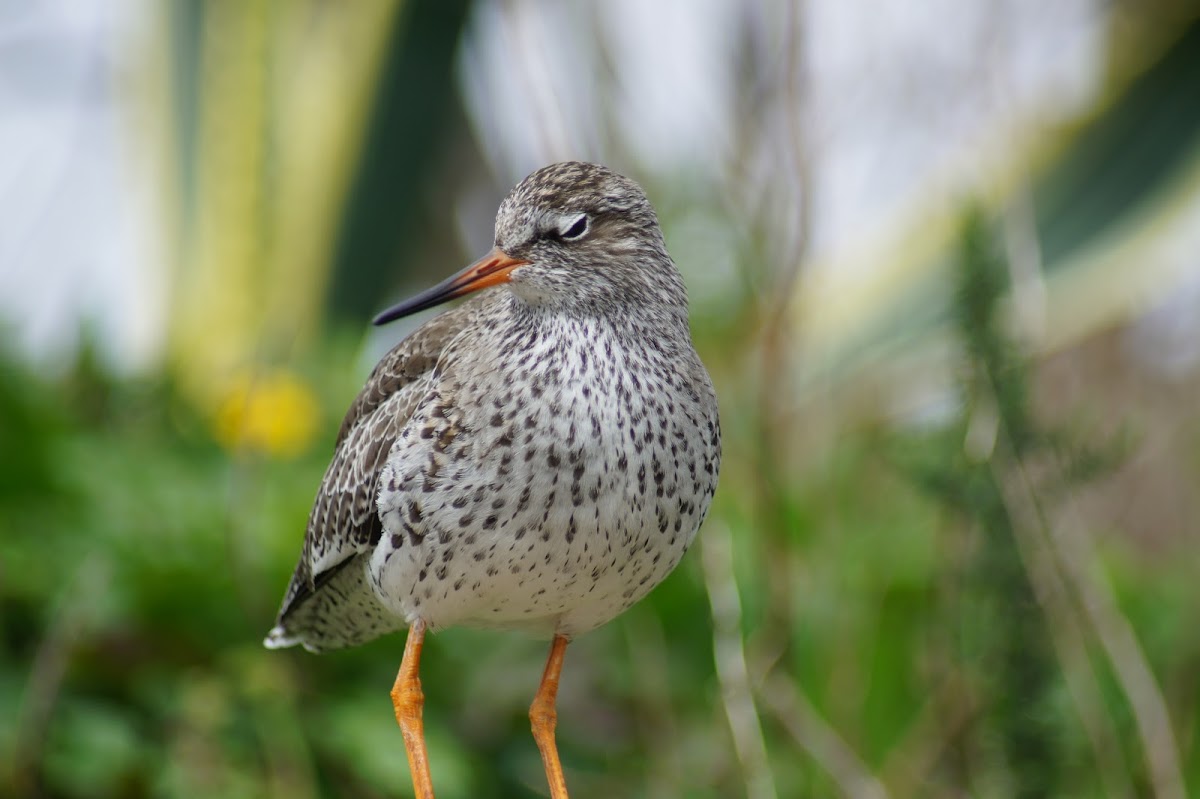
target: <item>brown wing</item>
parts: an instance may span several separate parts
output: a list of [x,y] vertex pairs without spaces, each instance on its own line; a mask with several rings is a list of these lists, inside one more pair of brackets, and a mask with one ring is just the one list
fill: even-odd
[[[282,604],[277,624],[269,639],[281,645],[323,637],[324,629],[301,629],[313,625],[323,628],[338,604],[351,608],[374,598],[341,596],[346,586],[329,588],[340,596],[323,598],[319,612],[297,612],[312,602],[339,573],[352,567],[376,544],[383,529],[376,508],[379,477],[393,443],[428,390],[433,371],[443,350],[470,320],[482,296],[430,320],[388,352],[376,366],[349,409],[339,430],[334,455],[321,483],[309,517],[302,554]],[[371,591],[357,575],[350,582],[360,591]]]

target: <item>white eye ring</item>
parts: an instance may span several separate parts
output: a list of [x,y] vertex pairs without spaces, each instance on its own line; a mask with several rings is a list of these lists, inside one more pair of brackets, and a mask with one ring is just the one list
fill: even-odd
[[573,240],[581,238],[587,233],[590,227],[587,214],[582,214],[568,223],[564,220],[563,226],[559,228],[559,237],[565,240]]

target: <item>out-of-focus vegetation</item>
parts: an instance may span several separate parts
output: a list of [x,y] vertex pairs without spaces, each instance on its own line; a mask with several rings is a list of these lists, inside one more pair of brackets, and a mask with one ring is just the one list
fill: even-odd
[[[1126,258],[1159,229],[1129,217],[1170,218],[1155,202],[1195,174],[1196,107],[1180,105],[1195,69],[1195,25],[1102,114],[1031,183],[1037,212],[1015,235],[1008,200],[954,213],[934,268],[901,285],[817,370],[799,362],[795,294],[803,291],[804,223],[792,243],[772,239],[771,224],[733,223],[730,202],[688,180],[645,182],[695,292],[694,335],[720,395],[726,449],[719,493],[695,550],[647,601],[569,647],[559,699],[558,740],[573,796],[1183,797],[1200,788],[1200,524],[1186,514],[1200,480],[1200,377],[1160,382],[1124,366],[1119,329],[1080,331],[1085,311],[1102,305],[1113,278],[1085,257],[1133,226],[1142,232],[1116,242]],[[188,2],[163,17],[162,70],[153,83],[173,204],[166,210],[174,321],[164,363],[145,375],[119,375],[87,331],[72,366],[52,373],[0,349],[0,795],[19,797],[389,797],[412,793],[389,697],[404,636],[325,656],[260,647],[299,552],[306,518],[343,412],[371,366],[363,319],[402,273],[443,274],[466,262],[453,230],[454,192],[484,167],[450,77],[472,4],[376,5],[366,17],[323,3],[268,6]],[[428,639],[422,670],[433,777],[441,796],[544,796],[544,776],[526,716],[547,647],[513,634],[448,629]],[[1050,279],[1048,317],[1069,316],[1069,335],[1030,342],[1021,326],[1022,231],[1041,242],[1046,272],[1066,275],[1077,303]],[[893,395],[933,386],[946,392],[935,411],[899,422],[886,413]],[[1172,146],[1147,146],[1130,121],[1155,119]],[[1154,165],[1140,171],[1119,157],[1133,141]],[[786,102],[766,76],[754,102]],[[737,270],[723,276],[707,259],[732,255]],[[1122,180],[1087,182],[1114,163]],[[922,355],[932,348],[950,379]]]
[[[1031,416],[1020,383],[1029,376],[987,328],[988,288],[977,308],[966,283],[962,308],[982,311],[963,326],[974,338],[963,371],[972,398],[959,418],[928,434],[850,433],[798,479],[760,472],[751,409],[718,365],[740,357],[701,337],[722,385],[729,454],[718,501],[696,553],[645,603],[571,647],[560,702],[560,742],[577,796],[730,796],[746,790],[723,708],[754,697],[767,757],[759,766],[780,795],[951,796],[964,789],[988,796],[1156,795],[1137,706],[1082,606],[1069,569],[1112,589],[1111,620],[1137,631],[1154,684],[1161,686],[1188,781],[1200,780],[1196,735],[1200,641],[1193,611],[1200,603],[1194,560],[1185,552],[1146,557],[1129,538],[1108,538],[1093,561],[1055,566],[1046,506],[1070,502],[1082,475],[1064,465],[1047,478],[1039,448],[1051,447],[1066,460],[1094,445],[1101,432],[1085,426],[1066,447]],[[357,388],[349,346],[332,345],[299,369],[308,385],[322,386],[321,444],[295,459],[224,449],[168,379],[113,381],[86,356],[61,379],[38,378],[6,353],[0,390],[4,458],[0,515],[4,545],[0,731],[7,796],[396,796],[409,792],[403,749],[387,695],[403,645],[399,636],[330,656],[265,651],[259,644],[294,562],[309,502],[323,470],[340,407]],[[432,638],[423,667],[435,783],[447,794],[503,797],[541,794],[543,778],[525,714],[544,656],[542,644],[508,634],[450,630]],[[717,676],[711,601],[721,615],[721,588],[737,588],[747,661],[744,698]],[[990,424],[991,445],[963,446]],[[974,228],[970,247],[987,248]]]

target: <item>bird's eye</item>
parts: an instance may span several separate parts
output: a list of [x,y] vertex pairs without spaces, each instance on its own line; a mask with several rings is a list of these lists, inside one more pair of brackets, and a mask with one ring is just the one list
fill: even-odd
[[571,240],[578,239],[585,235],[588,229],[588,218],[586,214],[581,214],[569,227],[560,230],[560,238],[567,240]]

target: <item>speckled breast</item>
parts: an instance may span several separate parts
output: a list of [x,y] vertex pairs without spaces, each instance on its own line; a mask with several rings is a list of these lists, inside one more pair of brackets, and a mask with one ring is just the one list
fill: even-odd
[[526,628],[534,632],[573,634],[604,624],[644,596],[678,564],[706,513],[716,485],[720,453],[716,402],[708,378],[686,339],[676,347],[632,323],[618,328],[601,320],[564,318],[541,324],[481,330],[450,345],[445,363],[453,365],[435,373],[430,391],[395,444],[380,482],[379,508],[385,532],[371,558],[370,577],[376,593],[388,608],[412,622],[419,618],[434,628],[453,625]]

